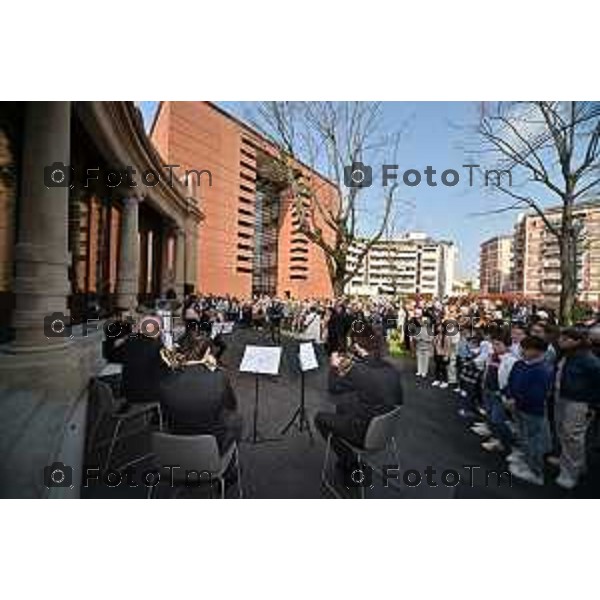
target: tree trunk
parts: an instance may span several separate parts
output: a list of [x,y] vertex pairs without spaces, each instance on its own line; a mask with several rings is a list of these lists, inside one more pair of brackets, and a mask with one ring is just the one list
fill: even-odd
[[570,325],[573,317],[573,312],[576,296],[576,288],[577,284],[575,276],[576,272],[576,253],[575,248],[576,244],[569,234],[561,237],[560,244],[560,261],[561,285],[559,315],[560,326]]
[[333,291],[334,297],[338,298],[344,294],[344,288],[345,284],[344,277],[340,276],[341,277],[336,277],[332,282]]
[[577,255],[577,235],[573,226],[573,207],[572,190],[569,188],[563,201],[563,205],[561,227],[561,234],[559,239],[560,255],[561,290],[560,295],[559,320],[561,325],[570,325],[572,322],[577,289],[576,267]]

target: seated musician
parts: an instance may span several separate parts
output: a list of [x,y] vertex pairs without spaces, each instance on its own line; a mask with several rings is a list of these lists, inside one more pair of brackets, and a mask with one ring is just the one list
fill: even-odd
[[342,460],[344,466],[348,466],[347,460],[352,460],[335,438],[341,438],[358,447],[363,447],[368,426],[374,417],[387,413],[403,403],[403,392],[400,372],[394,366],[381,358],[382,338],[377,336],[370,325],[366,325],[360,334],[352,333],[352,354],[332,353],[330,362],[329,391],[334,394],[349,393],[353,397],[337,404],[335,412],[318,412],[315,418],[315,426],[326,440],[330,432],[333,436],[333,447]]
[[172,433],[186,435],[213,434],[216,438],[222,454],[234,440],[239,442],[242,431],[242,419],[237,410],[237,400],[226,372],[218,367],[211,341],[205,336],[188,332],[181,340],[180,346],[170,350],[165,348],[161,352],[162,359],[169,368],[169,372],[161,381],[160,388],[161,408]]
[[158,388],[160,379],[164,372],[164,365],[160,356],[160,352],[162,345],[160,334],[161,321],[158,317],[146,314],[130,332],[117,339],[107,351],[107,358],[110,362],[123,363],[122,380],[123,393],[127,401],[132,403],[141,402],[159,402]]

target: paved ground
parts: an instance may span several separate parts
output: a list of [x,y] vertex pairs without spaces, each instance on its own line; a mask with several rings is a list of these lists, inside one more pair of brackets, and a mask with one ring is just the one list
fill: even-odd
[[[394,360],[403,373],[405,385],[405,407],[399,439],[401,476],[408,468],[419,471],[423,480],[419,486],[409,487],[400,480],[398,486],[385,488],[376,476],[372,488],[367,489],[367,498],[550,498],[567,497],[566,493],[550,483],[542,488],[519,482],[513,478],[512,487],[504,475],[499,486],[495,474],[486,475],[486,471],[504,471],[504,465],[500,455],[485,453],[480,447],[480,439],[469,431],[456,413],[456,397],[450,391],[431,388],[429,384],[415,381],[413,364],[410,359]],[[300,398],[300,376],[296,366],[297,342],[285,337],[280,376],[260,379],[259,430],[264,437],[278,439],[257,444],[242,442],[241,451],[245,498],[314,498],[331,497],[320,485],[320,475],[325,445],[317,433],[313,444],[306,433],[293,428],[283,437],[280,432],[295,410]],[[267,335],[246,330],[240,330],[228,338],[229,347],[225,359],[230,371],[245,423],[245,435],[251,435],[254,401],[254,376],[237,372],[245,345],[249,343],[271,345]],[[333,408],[326,390],[326,371],[325,367],[306,374],[306,404],[311,419],[320,408]],[[83,497],[141,497],[141,490],[128,490],[121,486],[114,489],[99,487],[83,490]],[[444,486],[441,479],[444,470],[457,470],[462,482],[455,487]],[[572,495],[595,497],[599,491],[587,486]],[[437,472],[429,477],[438,484],[436,488],[427,484],[425,470],[429,465]],[[348,490],[340,480],[339,489],[345,496],[353,497],[356,490]],[[131,441],[124,451],[133,452],[134,445]],[[381,457],[383,464],[393,462],[390,457]],[[549,472],[546,480],[551,483],[553,474]],[[477,468],[466,469],[467,464]]]

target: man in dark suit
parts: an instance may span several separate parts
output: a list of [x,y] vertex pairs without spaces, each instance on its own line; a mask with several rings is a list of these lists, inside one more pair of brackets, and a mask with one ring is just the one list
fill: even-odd
[[329,391],[333,394],[351,393],[351,399],[337,404],[335,412],[319,412],[315,418],[315,425],[326,440],[330,433],[334,436],[332,441],[334,449],[344,464],[351,460],[343,446],[336,442],[336,438],[341,438],[358,447],[363,447],[367,430],[372,419],[391,411],[403,403],[403,392],[400,372],[392,365],[381,358],[382,339],[377,336],[370,325],[366,325],[360,334],[353,335],[352,344],[354,355],[350,357],[334,352],[331,357],[329,380]]

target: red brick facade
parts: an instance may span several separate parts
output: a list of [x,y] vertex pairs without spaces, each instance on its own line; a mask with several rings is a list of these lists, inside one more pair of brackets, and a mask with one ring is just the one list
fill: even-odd
[[[256,209],[257,153],[263,155],[276,155],[276,149],[257,133],[209,102],[161,102],[150,134],[165,163],[181,165],[177,172],[181,175],[186,169],[209,170],[212,176],[212,186],[206,173],[201,175],[198,196],[205,219],[199,226],[197,273],[197,288],[200,292],[222,294],[228,293],[245,298],[251,296],[253,289],[252,271],[255,258],[254,242]],[[280,204],[278,227],[276,293],[281,296],[287,293],[296,298],[331,296],[331,287],[323,251],[296,230],[298,222],[294,215],[293,204],[284,190],[279,192]],[[328,206],[337,201],[337,190],[333,184],[308,168],[297,165],[316,193],[321,204]]]

